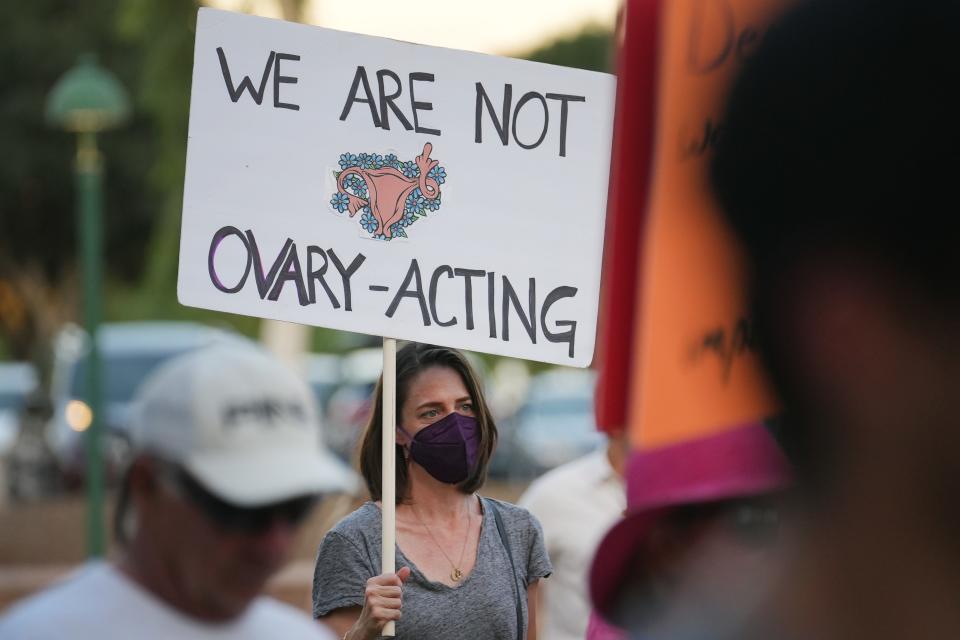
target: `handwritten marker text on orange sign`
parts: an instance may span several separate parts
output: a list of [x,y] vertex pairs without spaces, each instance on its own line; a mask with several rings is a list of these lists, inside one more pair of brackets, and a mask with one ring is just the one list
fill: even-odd
[[713,433],[742,422],[762,418],[776,411],[777,403],[764,377],[753,344],[743,288],[745,265],[739,248],[716,208],[707,184],[707,169],[712,148],[723,131],[722,110],[726,90],[741,62],[753,52],[782,2],[775,0],[670,0],[662,14],[662,50],[653,179],[640,311],[631,410],[631,439],[634,446],[644,448],[660,446]]

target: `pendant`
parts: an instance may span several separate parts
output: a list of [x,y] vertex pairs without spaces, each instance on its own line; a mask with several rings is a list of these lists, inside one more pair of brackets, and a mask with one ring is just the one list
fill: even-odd
[[460,569],[455,567],[451,573],[451,578],[454,582],[458,582],[462,579],[463,575]]

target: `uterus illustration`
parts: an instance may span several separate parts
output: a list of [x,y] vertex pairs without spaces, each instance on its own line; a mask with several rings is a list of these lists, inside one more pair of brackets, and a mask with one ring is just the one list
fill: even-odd
[[397,235],[407,237],[404,228],[426,214],[427,210],[434,211],[439,208],[440,184],[445,180],[445,171],[441,168],[435,171],[439,161],[429,158],[433,149],[431,143],[426,142],[421,154],[415,157],[413,162],[400,162],[391,154],[385,159],[375,154],[362,154],[358,157],[347,154],[341,157],[340,165],[342,169],[336,177],[337,191],[331,201],[331,205],[340,212],[347,211],[352,219],[358,211],[364,212],[360,224],[375,237],[391,241]]

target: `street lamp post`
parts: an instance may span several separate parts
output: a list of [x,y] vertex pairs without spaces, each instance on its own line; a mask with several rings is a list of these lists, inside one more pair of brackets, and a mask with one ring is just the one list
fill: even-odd
[[104,478],[102,448],[102,376],[98,337],[102,303],[102,197],[103,163],[96,141],[97,133],[120,125],[128,118],[130,109],[126,92],[114,76],[99,66],[92,54],[80,56],[79,63],[63,75],[53,88],[47,100],[46,114],[49,124],[77,134],[78,140],[75,168],[79,238],[79,251],[81,259],[84,323],[89,339],[89,354],[87,360],[85,399],[92,412],[92,419],[84,435],[87,455],[86,474],[87,501],[87,548],[89,557],[102,557],[105,551],[103,502],[104,492]]

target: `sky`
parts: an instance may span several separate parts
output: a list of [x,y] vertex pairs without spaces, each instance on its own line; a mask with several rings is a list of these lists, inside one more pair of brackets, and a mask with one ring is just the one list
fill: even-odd
[[[326,27],[426,44],[494,54],[510,54],[523,52],[558,36],[574,33],[586,23],[595,23],[612,27],[620,0],[483,0],[472,2],[465,0],[312,0],[308,7],[305,22]],[[282,18],[279,0],[205,0],[208,5],[224,9],[244,11],[269,17]]]

